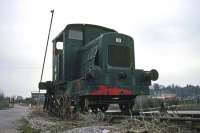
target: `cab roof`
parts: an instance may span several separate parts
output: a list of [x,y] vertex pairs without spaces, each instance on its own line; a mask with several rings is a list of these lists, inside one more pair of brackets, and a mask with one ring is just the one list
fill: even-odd
[[67,30],[71,29],[75,29],[84,31],[86,29],[90,28],[102,30],[108,32],[118,32],[113,29],[107,28],[102,26],[90,24],[68,24],[57,36],[53,39],[53,43],[54,41],[58,42],[62,42],[63,40],[63,33]]

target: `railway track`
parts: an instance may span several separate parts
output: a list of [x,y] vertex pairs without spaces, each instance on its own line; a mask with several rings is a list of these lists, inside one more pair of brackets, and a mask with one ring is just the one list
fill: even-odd
[[191,115],[189,118],[188,113],[183,112],[179,111],[181,112],[176,111],[180,114],[173,115],[169,113],[164,114],[159,112],[160,111],[154,112],[156,111],[146,112],[142,112],[136,115],[137,114],[130,114],[132,113],[126,114],[121,112],[117,110],[108,110],[107,112],[103,113],[104,112],[93,113],[90,111],[84,115],[91,121],[96,122],[102,122],[107,124],[110,126],[118,127],[119,129],[122,128],[128,131],[132,131],[132,129],[137,130],[137,131],[142,133],[143,131],[150,132],[156,132],[158,129],[160,132],[167,131],[165,132],[171,131],[169,132],[186,131],[190,131],[196,133],[196,132],[200,132],[200,118],[193,114],[193,117],[192,115],[193,111],[190,111]]
[[164,113],[163,113],[159,111],[139,112],[141,113],[137,114],[139,113],[135,114],[133,113],[125,114],[121,112],[119,112],[113,111],[115,112],[110,111],[108,113],[107,111],[104,115],[105,120],[108,120],[110,122],[115,122],[123,120],[139,119],[139,120],[143,119],[148,120],[157,119],[161,121],[166,121],[183,122],[188,122],[188,121],[192,122],[196,122],[200,123],[200,111],[168,111]]

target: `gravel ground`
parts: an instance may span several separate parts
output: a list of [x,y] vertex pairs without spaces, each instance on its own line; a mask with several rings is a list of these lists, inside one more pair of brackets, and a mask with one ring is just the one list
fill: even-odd
[[199,131],[193,130],[192,130],[185,125],[176,125],[179,123],[172,123],[167,121],[163,121],[161,122],[155,115],[155,119],[151,120],[137,119],[133,117],[132,119],[124,119],[121,121],[117,123],[109,123],[108,121],[104,121],[97,118],[100,118],[98,117],[93,114],[80,114],[79,119],[77,120],[72,119],[68,119],[62,120],[55,117],[50,116],[46,113],[40,112],[32,112],[29,116],[25,117],[31,128],[43,133],[52,133],[50,132],[57,133],[148,133],[180,133],[196,133]]
[[29,111],[28,107],[18,105],[14,105],[14,108],[12,108],[4,110],[0,110],[0,133],[17,133],[20,132],[16,129],[21,125],[20,121],[23,117],[28,115],[30,113],[30,109]]
[[[62,132],[65,133],[110,133],[115,130],[114,127],[108,126],[91,126],[87,127],[75,128],[73,129]],[[117,133],[119,132],[114,132]]]

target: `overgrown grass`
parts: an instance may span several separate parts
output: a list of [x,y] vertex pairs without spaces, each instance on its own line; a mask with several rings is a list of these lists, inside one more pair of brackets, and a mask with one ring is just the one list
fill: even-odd
[[21,120],[22,125],[17,129],[22,133],[40,133],[41,131],[37,129],[32,128],[28,121],[24,118]]

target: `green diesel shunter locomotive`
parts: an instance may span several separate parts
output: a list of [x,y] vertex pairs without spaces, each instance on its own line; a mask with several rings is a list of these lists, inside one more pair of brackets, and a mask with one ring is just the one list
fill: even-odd
[[83,111],[90,109],[94,112],[99,111],[106,111],[111,103],[119,104],[121,111],[128,111],[134,104],[134,100],[137,95],[149,95],[149,85],[151,85],[151,80],[157,80],[158,76],[158,72],[156,70],[146,71],[135,68],[134,43],[133,39],[127,35],[119,33],[115,30],[95,25],[85,24],[69,24],[53,41],[53,60],[52,81],[42,82],[39,83],[39,88],[47,90],[45,103],[44,104],[44,109],[50,112],[53,112],[59,115],[63,115],[70,106],[78,107]]

